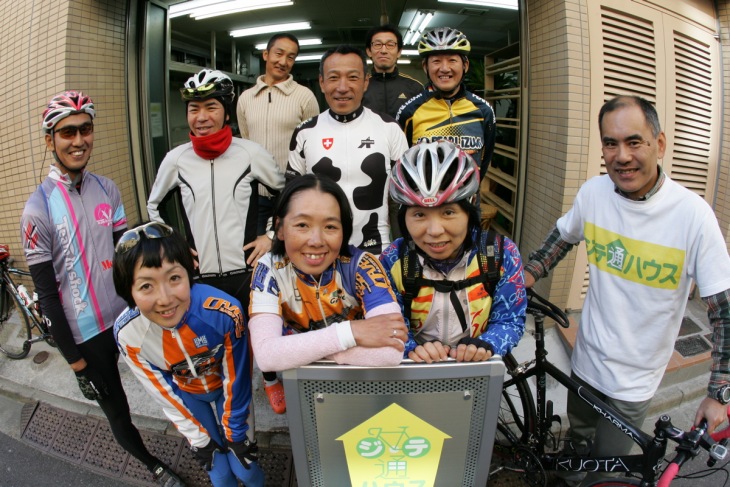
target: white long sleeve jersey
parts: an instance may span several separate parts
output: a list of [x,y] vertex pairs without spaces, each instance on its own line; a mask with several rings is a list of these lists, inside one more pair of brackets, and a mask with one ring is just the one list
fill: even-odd
[[147,204],[150,220],[163,221],[159,212],[159,204],[168,192],[179,186],[183,203],[198,254],[201,274],[217,274],[246,269],[246,259],[242,247],[256,238],[258,206],[257,198],[259,182],[277,192],[284,187],[284,174],[270,153],[257,143],[233,137],[230,147],[219,157],[212,160],[205,160],[195,153],[191,143],[183,144],[168,153],[161,164]]

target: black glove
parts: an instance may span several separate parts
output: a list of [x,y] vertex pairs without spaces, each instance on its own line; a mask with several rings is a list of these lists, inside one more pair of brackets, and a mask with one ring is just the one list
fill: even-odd
[[258,457],[258,447],[256,441],[252,442],[247,438],[242,441],[230,443],[229,448],[237,458],[245,469],[249,469],[251,463],[257,461]]
[[97,401],[105,398],[109,396],[109,392],[106,383],[98,372],[87,366],[82,370],[75,373],[78,384],[81,391],[85,398],[90,400]]
[[465,337],[458,341],[458,345],[464,344],[465,346],[474,345],[478,348],[483,348],[487,351],[494,353],[493,348],[491,344],[478,338]]
[[196,460],[206,471],[210,471],[213,464],[215,452],[225,453],[225,449],[211,438],[208,444],[203,447],[197,447],[191,446],[191,452]]

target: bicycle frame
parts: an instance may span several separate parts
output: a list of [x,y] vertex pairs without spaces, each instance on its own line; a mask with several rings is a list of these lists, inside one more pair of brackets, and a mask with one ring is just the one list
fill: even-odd
[[[45,319],[36,307],[37,303],[28,304],[21,295],[11,275],[30,277],[30,272],[10,267],[11,261],[7,256],[0,260],[0,300],[2,300],[2,306],[9,309],[2,309],[3,316],[0,316],[4,321],[9,317],[4,315],[11,312],[14,300],[18,303],[17,311],[23,314],[27,336],[21,349],[13,351],[3,350],[10,358],[19,359],[28,355],[31,345],[38,342],[45,341],[50,345],[56,347]],[[38,335],[31,333],[34,328],[38,331]],[[7,298],[9,302],[5,302]]]
[[[667,439],[651,436],[635,426],[614,409],[567,375],[547,360],[544,336],[544,317],[534,312],[536,349],[535,364],[527,370],[518,373],[504,383],[505,388],[520,380],[524,380],[534,376],[536,380],[536,420],[533,450],[537,455],[544,470],[549,471],[578,472],[633,472],[642,474],[642,485],[652,486],[658,476],[660,467],[667,450]],[[551,377],[592,407],[596,411],[640,446],[643,454],[596,457],[558,453],[552,454],[544,452],[552,420],[552,403],[546,399],[546,376]]]

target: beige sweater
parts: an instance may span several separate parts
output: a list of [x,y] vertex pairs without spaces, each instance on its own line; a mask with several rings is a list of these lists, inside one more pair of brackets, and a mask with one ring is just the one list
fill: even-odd
[[[243,92],[240,97],[237,104],[237,119],[242,138],[251,140],[260,144],[271,153],[283,172],[286,168],[291,137],[294,130],[300,123],[320,113],[317,101],[312,91],[294,81],[291,74],[286,81],[270,86],[263,81],[264,76],[258,77],[256,85]],[[263,187],[259,185],[259,194],[270,196]]]

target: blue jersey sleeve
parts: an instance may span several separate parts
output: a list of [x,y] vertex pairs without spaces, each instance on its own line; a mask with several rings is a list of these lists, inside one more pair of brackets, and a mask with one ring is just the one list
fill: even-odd
[[513,347],[517,345],[524,332],[527,301],[523,275],[522,261],[516,244],[504,236],[503,256],[501,264],[501,277],[496,287],[492,302],[487,330],[479,338],[491,344],[495,354],[504,355],[510,352]]
[[414,338],[413,333],[410,327],[410,320],[408,316],[405,316],[404,304],[402,295],[399,291],[395,280],[392,274],[392,270],[399,257],[399,248],[403,243],[403,239],[399,238],[394,242],[380,254],[379,258],[384,270],[386,276],[391,285],[392,291],[400,307],[408,332],[408,338],[405,343],[404,358],[408,358],[408,354],[416,348],[417,344]]

